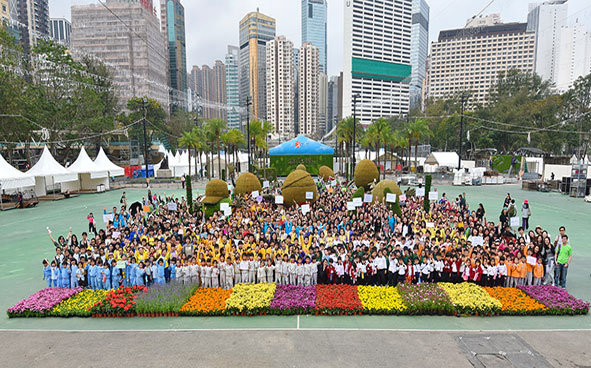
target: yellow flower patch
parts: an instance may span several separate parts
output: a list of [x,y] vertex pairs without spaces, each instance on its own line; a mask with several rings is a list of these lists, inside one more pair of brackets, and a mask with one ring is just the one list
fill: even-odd
[[91,290],[87,289],[63,301],[51,309],[51,314],[55,316],[68,317],[72,317],[79,316],[77,317],[90,316],[90,308],[100,301],[104,300],[107,292],[107,290]]
[[408,308],[404,303],[402,298],[396,287],[378,286],[358,286],[358,295],[363,307],[364,312],[378,314],[397,314],[402,313]]
[[264,283],[258,284],[242,283],[234,286],[232,293],[226,302],[226,310],[230,312],[245,312],[249,314],[259,313],[268,311],[271,302],[274,296],[276,285],[273,283]]
[[457,312],[464,313],[480,313],[484,314],[500,312],[503,304],[496,299],[491,297],[485,290],[476,284],[464,282],[464,283],[455,284],[449,283],[440,283],[438,284],[448,295]]

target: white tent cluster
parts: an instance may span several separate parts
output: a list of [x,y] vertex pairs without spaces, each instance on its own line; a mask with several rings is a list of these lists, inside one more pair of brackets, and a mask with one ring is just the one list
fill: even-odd
[[0,188],[6,191],[33,189],[38,196],[46,196],[48,187],[55,188],[58,184],[62,193],[67,190],[71,192],[89,190],[94,191],[100,186],[104,186],[104,189],[109,189],[109,177],[124,176],[124,169],[112,163],[107,157],[102,148],[94,161],[90,159],[85,149],[82,146],[78,157],[70,167],[66,168],[57,162],[46,146],[42,153],[36,164],[28,171],[24,173],[13,167],[0,155]]
[[[189,155],[187,150],[177,150],[176,154],[174,154],[170,151],[165,151],[165,155],[168,159],[169,168],[172,172],[172,177],[178,177],[188,175],[190,166],[191,175],[195,175],[200,170],[202,165],[205,167],[207,161],[206,154],[202,154],[201,158],[202,162],[192,154],[189,161]],[[220,166],[223,170],[225,166],[225,162],[232,163],[234,162],[234,155],[228,153],[227,158],[225,152],[220,152]],[[248,153],[238,152],[238,160],[241,165],[247,165],[248,159]],[[218,155],[214,152],[214,158],[211,164],[214,171],[211,175],[218,176],[217,169],[218,171]]]

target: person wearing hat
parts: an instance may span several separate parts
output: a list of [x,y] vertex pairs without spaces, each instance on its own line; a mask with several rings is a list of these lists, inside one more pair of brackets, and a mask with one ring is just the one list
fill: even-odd
[[529,218],[531,215],[531,210],[527,199],[523,202],[522,209],[522,226],[524,230],[528,230],[529,226]]

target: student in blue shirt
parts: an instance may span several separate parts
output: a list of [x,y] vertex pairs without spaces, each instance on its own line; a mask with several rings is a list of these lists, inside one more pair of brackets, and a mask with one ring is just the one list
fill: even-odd
[[136,270],[136,277],[137,285],[140,286],[144,286],[145,284],[144,280],[145,276],[146,272],[145,274],[144,263],[142,262],[140,262],[137,269]]
[[46,259],[44,259],[43,262],[43,281],[44,279],[47,283],[48,287],[50,287],[52,286],[52,282],[51,275],[52,274],[51,267]]
[[123,255],[122,260],[125,261],[125,267],[124,272],[123,283],[125,287],[131,286],[130,274],[131,272],[131,265],[129,261],[127,259],[126,255]]
[[60,274],[59,267],[58,269],[56,261],[52,261],[51,266],[51,285],[54,287],[58,287],[58,285]]
[[103,282],[102,289],[107,290],[111,289],[111,271],[109,267],[108,261],[106,261],[102,270],[102,278]]
[[88,272],[87,272],[89,284],[91,289],[95,290],[99,289],[97,287],[97,269],[95,261],[92,257],[90,261],[88,268]]
[[71,269],[70,282],[70,286],[73,288],[78,287],[79,283],[78,274],[78,268],[77,264],[75,260],[72,260],[70,265]]
[[155,276],[155,280],[157,284],[164,284],[165,282],[165,275],[164,277],[165,271],[164,261],[161,257],[158,261],[157,272]]
[[[177,263],[176,258],[173,257],[171,260],[170,265],[170,280],[176,280],[176,271]],[[180,262],[179,265],[180,267]]]
[[136,275],[137,265],[136,261],[134,257],[132,257],[131,260],[130,268],[129,273],[129,286],[133,286],[137,285],[137,277]]
[[111,270],[111,286],[114,290],[115,289],[119,288],[120,284],[121,277],[120,274],[121,270],[117,267],[117,262],[116,260],[112,260],[111,265],[112,265]]
[[96,273],[96,289],[99,290],[103,289],[103,263],[101,258],[99,258],[95,267]]
[[71,271],[67,262],[68,261],[64,261],[60,269],[60,283],[61,283],[60,287],[65,288],[70,288],[70,281]]

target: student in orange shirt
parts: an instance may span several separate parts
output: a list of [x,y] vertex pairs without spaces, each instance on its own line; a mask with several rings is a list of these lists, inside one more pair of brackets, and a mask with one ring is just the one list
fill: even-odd
[[543,277],[544,277],[544,266],[542,263],[542,259],[543,258],[539,257],[537,259],[537,263],[533,270],[534,279],[533,281],[533,285],[541,285]]
[[506,265],[507,274],[506,281],[504,286],[509,287],[514,287],[514,280],[513,276],[514,268],[514,261],[512,256],[508,256],[507,258]]
[[518,272],[518,281],[517,285],[525,285],[525,282],[527,274],[527,270],[526,265],[524,262],[523,258],[520,253],[518,256],[518,262],[516,268],[516,272]]
[[526,279],[524,284],[527,285],[532,285],[533,283],[533,274],[534,268],[537,264],[530,264],[528,260],[531,259],[532,255],[533,254],[531,249],[527,249],[527,256],[525,266],[526,264]]

